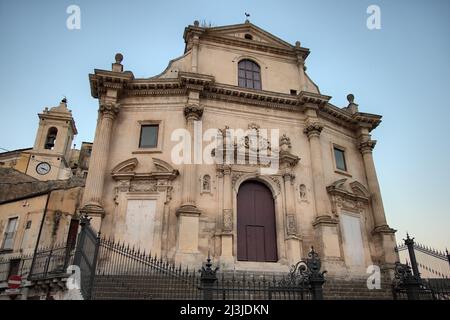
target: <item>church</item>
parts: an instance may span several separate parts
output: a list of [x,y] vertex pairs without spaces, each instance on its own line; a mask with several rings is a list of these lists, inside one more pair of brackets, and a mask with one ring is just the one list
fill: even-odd
[[[80,212],[92,218],[91,225],[104,236],[119,240],[173,262],[198,267],[208,254],[224,270],[284,272],[293,264],[305,257],[312,246],[320,255],[324,269],[331,276],[365,275],[368,266],[377,265],[383,270],[390,270],[398,259],[394,230],[387,223],[372,153],[377,142],[370,135],[381,122],[381,116],[360,111],[353,95],[347,94],[348,106],[335,106],[306,72],[307,59],[311,51],[298,41],[292,45],[246,20],[243,24],[215,27],[201,26],[198,21],[186,27],[183,34],[185,49],[183,55],[171,61],[161,74],[146,78],[135,78],[133,72],[126,70],[123,55],[117,54],[110,70],[97,69],[89,76],[91,95],[99,101],[98,117],[93,146]],[[73,126],[67,126],[71,133],[77,132]],[[205,139],[209,134],[217,144]]]

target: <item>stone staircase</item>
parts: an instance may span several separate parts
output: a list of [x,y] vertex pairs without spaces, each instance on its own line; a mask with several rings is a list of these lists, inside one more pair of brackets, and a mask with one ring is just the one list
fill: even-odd
[[160,275],[148,275],[144,276],[140,275],[112,275],[96,276],[92,293],[92,299],[97,300],[182,300],[201,299],[200,293],[196,286],[198,284],[184,280],[159,274]]
[[392,300],[393,298],[391,286],[391,282],[387,279],[381,281],[380,289],[368,289],[366,281],[368,279],[363,278],[347,280],[349,279],[332,279],[328,278],[323,288],[324,299],[327,300]]
[[[96,276],[94,287],[92,293],[92,299],[99,300],[201,300],[203,292],[198,289],[199,284],[199,277],[187,279],[183,278],[169,277],[163,274],[143,275],[112,275]],[[386,280],[381,280],[381,289],[368,290],[365,278],[353,279],[341,279],[327,278],[323,292],[325,300],[393,300],[390,281]],[[220,293],[215,291],[214,295],[220,299]],[[260,299],[256,293],[252,299]],[[241,299],[238,294],[235,299]],[[241,298],[248,299],[248,295]],[[255,278],[262,276],[258,275]]]

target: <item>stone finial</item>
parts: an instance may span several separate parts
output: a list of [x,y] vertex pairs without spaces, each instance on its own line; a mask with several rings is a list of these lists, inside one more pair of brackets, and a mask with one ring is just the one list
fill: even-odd
[[120,64],[123,60],[123,55],[121,53],[117,53],[115,56],[115,59],[116,63]]
[[301,48],[301,44],[300,41],[296,41],[295,43],[295,47],[299,48],[300,46]]
[[123,72],[123,65],[121,63],[123,60],[123,55],[121,53],[117,53],[115,56],[115,63],[112,64],[112,71],[117,72]]
[[352,94],[348,94],[347,97],[348,102],[350,103],[354,103],[354,95]]
[[291,148],[291,142],[290,138],[285,135],[287,134],[283,134],[280,139],[279,144],[282,149],[282,150],[287,151]]
[[347,107],[348,110],[353,114],[357,113],[358,111],[358,104],[354,103],[354,98],[355,98],[353,94],[348,94],[347,97],[347,99],[349,103]]
[[196,20],[195,19],[194,24],[195,27],[199,27],[199,22],[200,21]]

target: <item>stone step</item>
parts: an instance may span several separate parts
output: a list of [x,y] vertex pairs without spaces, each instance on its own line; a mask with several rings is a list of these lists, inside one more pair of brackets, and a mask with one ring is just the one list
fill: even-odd
[[[150,275],[105,275],[97,276],[94,283],[93,298],[101,300],[128,299],[138,300],[139,299],[201,299],[203,293],[196,288],[199,284],[199,278],[185,280],[172,277],[168,278],[166,274],[154,274]],[[328,279],[324,286],[324,298],[338,300],[361,299],[367,300],[372,299],[381,300],[392,299],[391,283],[386,281],[381,281],[381,290],[370,290],[367,288],[366,279],[347,280],[341,279]],[[261,294],[257,292],[252,292],[252,286],[245,293],[238,291],[233,292],[227,291],[227,297],[237,299],[240,297],[244,298],[263,299],[267,298],[268,294]],[[233,282],[219,283],[222,287],[227,286],[232,287]],[[246,283],[252,284],[252,277],[246,277]],[[220,299],[222,292],[214,291],[214,294]],[[283,297],[283,294],[278,293],[278,297],[274,292],[273,298]],[[233,273],[229,273],[225,279],[231,279]],[[242,282],[236,281],[234,284],[239,287]],[[267,276],[265,277],[268,281],[274,279]],[[305,298],[311,297],[305,291]],[[292,297],[292,291],[290,296],[286,293],[286,297]],[[262,278],[254,276],[255,280]],[[220,275],[219,280],[224,279]],[[253,289],[259,289],[257,285]]]

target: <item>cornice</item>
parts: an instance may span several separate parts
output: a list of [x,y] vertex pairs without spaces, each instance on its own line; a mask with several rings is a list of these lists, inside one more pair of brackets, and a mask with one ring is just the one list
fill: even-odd
[[97,98],[101,97],[106,91],[108,89],[122,90],[127,83],[134,79],[133,73],[129,71],[121,72],[116,72],[112,71],[95,69],[94,74],[90,74],[89,77],[91,92],[92,97]]
[[205,87],[209,86],[213,84],[215,79],[213,76],[201,74],[197,73],[185,72],[180,71],[178,74],[178,78],[179,78],[181,84],[186,86],[191,85],[195,85],[203,87]]
[[39,117],[41,121],[49,120],[62,121],[69,121],[71,127],[74,134],[76,134],[78,133],[75,122],[72,116],[70,115],[64,115],[48,113],[39,113],[38,116]]
[[216,36],[205,34],[201,38],[202,41],[207,41],[231,46],[244,48],[246,49],[260,51],[285,56],[289,56],[295,58],[299,55],[304,59],[308,57],[310,50],[306,48],[303,48],[295,50],[293,46],[291,49],[280,47],[267,43],[227,36]]
[[[191,42],[192,35],[197,35],[201,41],[205,41],[222,44],[254,50],[273,53],[279,55],[290,56],[296,59],[299,55],[305,60],[311,51],[307,48],[298,46],[294,46],[249,22],[246,23],[227,26],[207,28],[200,27],[198,25],[191,25],[185,28],[183,36],[187,45],[190,40]],[[276,44],[239,38],[223,34],[224,31],[233,32],[241,32],[246,31],[250,32],[252,30],[261,34],[270,39]]]
[[281,109],[293,111],[303,111],[303,102],[295,96],[266,91],[243,88],[222,84],[214,84],[216,85],[205,88],[201,93],[201,97],[211,99],[213,99],[230,102],[241,103],[277,109]]
[[302,112],[307,108],[313,108],[318,110],[318,116],[341,126],[354,130],[362,126],[368,127],[370,131],[376,128],[381,122],[381,115],[357,112],[353,114],[329,103],[331,96],[324,95],[317,93],[302,91],[296,96],[282,93],[244,88],[220,83],[216,83],[213,76],[187,72],[179,72],[178,78],[167,78],[135,79],[131,72],[121,73],[96,69],[94,74],[90,74],[91,92],[93,97],[98,98],[109,88],[120,90],[123,96],[142,96],[185,95],[190,90],[199,91],[202,98],[252,105],[287,111]]
[[373,114],[365,113],[358,112],[353,114],[347,111],[337,107],[329,103],[319,105],[319,110],[318,115],[330,121],[343,126],[354,130],[362,126],[368,127],[370,131],[376,128],[381,122],[382,116]]

